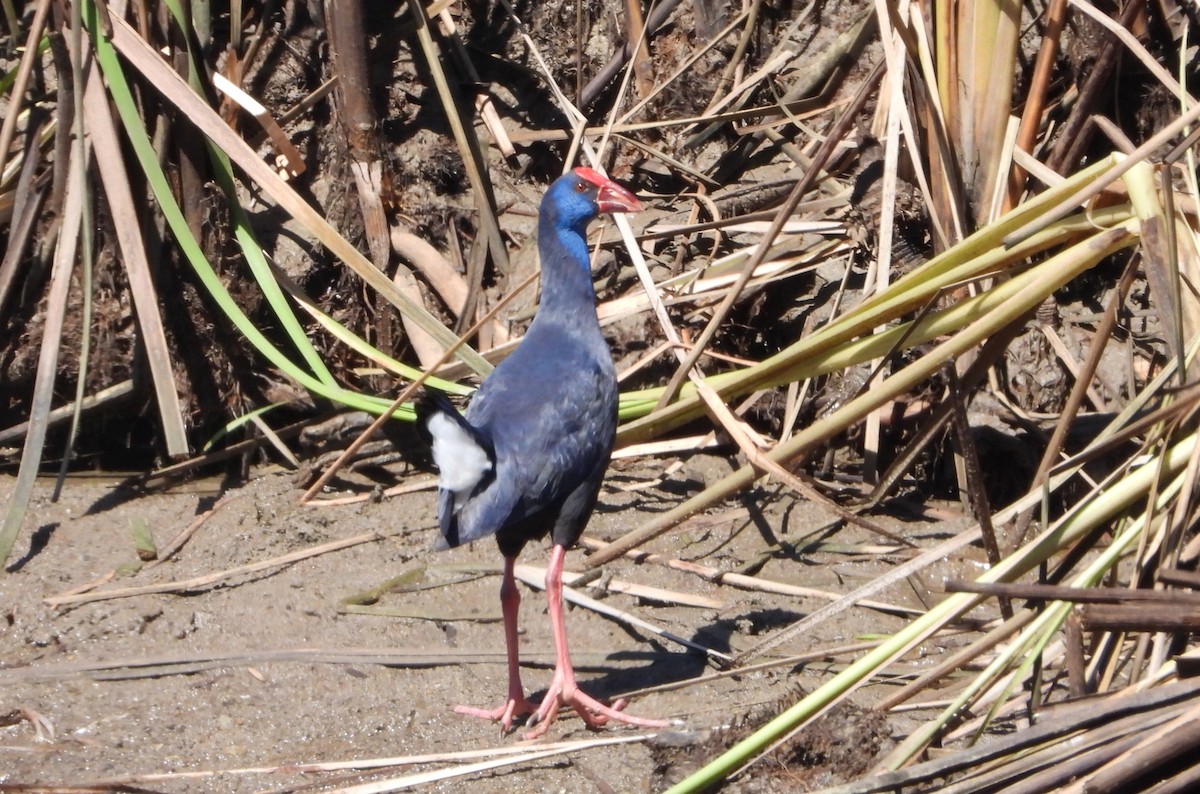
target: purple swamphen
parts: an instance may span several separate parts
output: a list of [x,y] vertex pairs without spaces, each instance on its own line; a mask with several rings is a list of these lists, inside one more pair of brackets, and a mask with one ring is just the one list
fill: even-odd
[[[485,379],[463,418],[440,393],[429,392],[418,402],[418,421],[432,439],[432,454],[439,471],[439,525],[446,544],[452,547],[494,534],[505,560],[501,592],[509,676],[507,701],[494,710],[457,706],[458,713],[499,721],[506,732],[511,729],[514,716],[533,714],[531,738],[545,734],[562,704],[572,706],[589,726],[599,727],[611,719],[646,727],[662,727],[667,723],[622,714],[623,701],[608,707],[579,690],[568,651],[562,604],[562,575],[565,551],[578,540],[593,510],[614,443],[618,397],[615,368],[597,318],[585,230],[599,213],[640,211],[641,203],[626,189],[591,169],[580,167],[557,179],[547,191],[539,212],[538,241],[541,264],[541,300],[534,320],[518,348]],[[553,544],[545,585],[556,648],[556,664],[552,682],[539,707],[526,698],[520,676],[517,628],[520,596],[514,578],[514,563],[525,543],[549,534]]]

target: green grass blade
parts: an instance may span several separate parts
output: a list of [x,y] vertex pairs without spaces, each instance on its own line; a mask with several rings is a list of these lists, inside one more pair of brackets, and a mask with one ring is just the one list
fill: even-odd
[[[193,124],[229,155],[239,170],[267,196],[273,199],[347,266],[402,313],[420,326],[447,349],[455,344],[458,338],[421,304],[406,297],[395,284],[330,225],[328,221],[237,136],[220,117],[124,20],[112,17],[112,40],[104,43],[109,52],[119,51],[165,99],[179,110],[183,119]],[[482,375],[491,371],[491,364],[466,344],[456,347],[455,355],[474,371]]]
[[[95,5],[88,4],[85,9],[86,23],[94,44],[97,58],[135,155],[160,204],[160,209],[180,249],[211,296],[232,323],[269,362],[313,393],[344,405],[376,414],[382,413],[388,406],[388,401],[354,392],[338,386],[325,383],[298,366],[273,344],[245,314],[228,293],[189,230],[182,212],[174,198],[145,130],[116,52],[111,42],[96,33],[99,29]],[[407,407],[397,414],[407,418],[414,415]]]
[[[334,385],[336,381],[324,361],[314,347],[276,280],[248,217],[238,198],[233,169],[229,156],[210,140],[206,139],[215,180],[225,195],[233,223],[235,235],[247,264],[266,301],[292,344],[315,376],[325,384]],[[191,20],[176,0],[166,0],[166,5],[183,32],[182,39],[187,43],[188,65],[188,82],[199,95],[202,91],[197,62],[191,48],[192,37]]]

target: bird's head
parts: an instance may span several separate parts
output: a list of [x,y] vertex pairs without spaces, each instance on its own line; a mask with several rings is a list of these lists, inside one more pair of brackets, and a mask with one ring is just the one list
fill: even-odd
[[586,167],[578,167],[556,180],[547,191],[543,203],[544,210],[553,213],[555,226],[582,234],[587,224],[600,213],[625,212],[637,212],[643,208],[640,202],[630,191],[594,170]]

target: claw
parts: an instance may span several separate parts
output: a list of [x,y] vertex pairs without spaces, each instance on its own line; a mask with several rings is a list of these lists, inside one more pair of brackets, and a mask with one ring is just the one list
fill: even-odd
[[492,721],[500,723],[502,736],[512,731],[514,717],[535,713],[538,707],[523,696],[518,699],[511,697],[500,707],[490,710],[460,705],[455,707],[455,712],[463,715]]

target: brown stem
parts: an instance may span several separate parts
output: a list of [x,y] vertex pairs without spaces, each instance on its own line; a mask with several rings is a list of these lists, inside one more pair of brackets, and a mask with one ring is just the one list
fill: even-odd
[[[1064,26],[1067,0],[1053,0],[1046,11],[1046,26],[1035,65],[1028,96],[1018,132],[1016,145],[1025,152],[1032,152],[1040,124],[1051,72],[1058,53],[1061,33]],[[1014,166],[1010,179],[1005,211],[1015,206],[1026,185],[1027,172],[1018,166]]]

